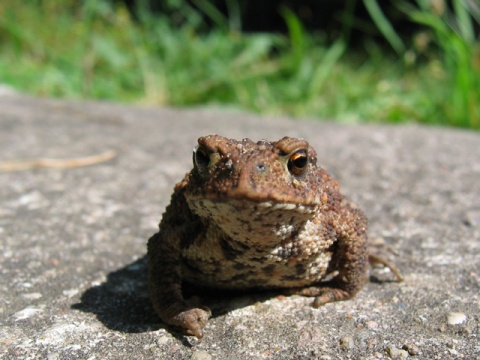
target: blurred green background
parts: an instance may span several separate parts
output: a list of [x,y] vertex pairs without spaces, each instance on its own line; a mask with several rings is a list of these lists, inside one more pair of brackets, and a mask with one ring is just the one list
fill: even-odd
[[65,0],[1,0],[0,5],[0,85],[31,94],[66,98],[101,99],[144,104],[170,106],[212,105],[249,110],[263,114],[276,114],[351,122],[414,122],[480,129],[480,4],[478,0],[391,0],[304,1],[178,0],[151,1]]

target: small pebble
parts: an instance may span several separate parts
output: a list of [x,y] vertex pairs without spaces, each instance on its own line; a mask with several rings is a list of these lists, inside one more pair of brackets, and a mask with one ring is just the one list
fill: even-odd
[[408,352],[402,349],[400,349],[393,347],[387,347],[386,351],[389,357],[395,359],[403,359],[408,357]]
[[43,295],[42,294],[37,292],[32,292],[34,293],[30,293],[22,294],[22,297],[28,300],[37,300],[41,298],[42,298]]
[[340,346],[343,351],[344,349],[344,351],[353,349],[355,345],[354,343],[354,339],[350,336],[345,336],[340,339]]
[[13,314],[16,320],[17,321],[26,319],[39,313],[42,312],[42,309],[38,307],[31,306],[24,309]]
[[157,345],[166,345],[170,340],[168,336],[160,336],[157,340]]
[[193,360],[211,360],[212,358],[212,356],[206,351],[201,350],[193,352],[193,353],[190,359]]
[[447,319],[447,323],[450,325],[458,325],[463,323],[467,320],[467,316],[465,314],[458,312],[451,312],[450,314],[449,312]]
[[366,324],[368,328],[373,329],[377,329],[379,327],[378,323],[377,323],[374,321],[368,321]]
[[406,344],[404,345],[403,345],[402,349],[406,351],[411,355],[416,355],[420,354],[420,350],[419,349],[416,345],[412,344]]
[[79,292],[79,290],[77,289],[70,289],[68,290],[64,290],[62,291],[63,295],[68,296],[66,297],[70,298],[78,294]]

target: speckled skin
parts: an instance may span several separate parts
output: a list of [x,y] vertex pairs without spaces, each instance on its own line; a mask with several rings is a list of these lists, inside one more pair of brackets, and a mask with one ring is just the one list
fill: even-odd
[[[148,240],[149,284],[151,299],[156,312],[162,320],[200,338],[211,311],[192,300],[185,300],[182,293],[182,280],[206,287],[241,290],[282,288],[287,294],[299,294],[315,297],[314,306],[353,297],[365,283],[368,259],[367,244],[367,221],[364,213],[340,194],[338,183],[318,164],[316,151],[304,140],[286,137],[276,142],[260,141],[255,143],[248,139],[238,141],[214,135],[199,138],[194,157],[194,167],[176,187],[160,224],[160,231]],[[328,281],[323,281],[327,275],[334,276]]]

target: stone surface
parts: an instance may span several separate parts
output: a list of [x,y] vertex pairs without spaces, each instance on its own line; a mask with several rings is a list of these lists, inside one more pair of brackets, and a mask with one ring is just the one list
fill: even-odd
[[[407,343],[425,358],[478,358],[480,354],[480,231],[477,219],[480,212],[480,135],[473,132],[415,126],[340,125],[331,123],[266,117],[211,109],[165,109],[132,107],[105,103],[41,100],[8,94],[0,96],[0,161],[34,158],[70,159],[114,151],[118,154],[114,159],[92,166],[57,169],[37,169],[0,173],[0,358],[11,359],[106,359],[139,358],[286,359],[389,358],[388,348],[400,349]],[[309,306],[311,299],[265,294],[248,294],[232,297],[211,294],[205,298],[215,312],[201,341],[174,332],[157,319],[147,297],[145,260],[146,240],[154,231],[175,184],[190,169],[192,150],[198,137],[211,132],[234,138],[277,139],[285,135],[306,138],[317,150],[320,162],[340,181],[344,193],[360,204],[370,219],[370,238],[376,249],[398,265],[405,277],[404,283],[391,282],[392,274],[381,268],[370,270],[370,281],[355,299],[314,309]],[[465,314],[465,322],[449,326],[447,319],[451,313]]]

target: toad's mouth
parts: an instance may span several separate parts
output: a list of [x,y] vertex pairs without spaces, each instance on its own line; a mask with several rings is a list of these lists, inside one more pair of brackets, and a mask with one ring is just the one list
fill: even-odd
[[234,187],[221,186],[219,185],[213,190],[207,185],[201,187],[187,188],[185,192],[185,198],[189,201],[201,202],[202,201],[208,201],[214,203],[224,203],[243,204],[246,206],[260,206],[265,209],[276,210],[290,210],[304,212],[310,212],[323,205],[328,199],[324,191],[321,191],[317,188],[306,191],[305,186],[289,184],[284,190],[278,189],[272,189],[267,186],[253,185],[250,183],[247,185],[238,184]]
[[293,211],[308,214],[314,213],[315,211],[316,206],[314,205],[309,205],[289,203],[280,203],[272,201],[262,201],[264,202],[260,202],[256,203],[259,207],[267,209],[270,209],[271,211],[284,210],[289,211]]
[[209,194],[187,193],[185,197],[189,205],[195,203],[200,205],[205,204],[230,204],[237,210],[241,209],[242,210],[250,209],[255,212],[260,209],[263,209],[269,212],[278,210],[287,211],[296,211],[302,213],[314,213],[322,204],[322,202],[319,195],[312,199],[299,199],[306,201],[292,202],[287,200],[287,196],[282,196],[282,194],[264,194],[260,197],[257,193],[255,196],[247,196],[242,193],[230,193],[228,196],[220,194],[213,195]]
[[221,211],[229,208],[236,213],[245,213],[253,220],[259,214],[265,215],[266,214],[276,212],[296,212],[304,214],[314,214],[319,204],[306,204],[286,202],[271,200],[243,199],[227,198],[190,197],[186,198],[190,208],[196,212],[195,209],[201,208],[216,209]]

